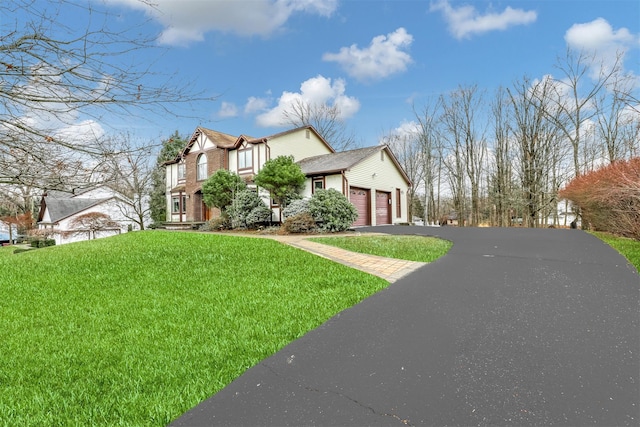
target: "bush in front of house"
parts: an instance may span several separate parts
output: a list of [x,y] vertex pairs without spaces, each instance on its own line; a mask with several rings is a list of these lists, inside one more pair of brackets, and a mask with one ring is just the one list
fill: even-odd
[[309,203],[309,199],[298,199],[290,202],[282,211],[282,215],[285,220],[288,218],[299,215],[305,213],[309,214],[310,212]]
[[219,216],[221,217],[214,218],[206,222],[199,227],[199,231],[218,231],[231,229],[231,223],[230,219],[226,216]]
[[358,216],[357,210],[342,193],[334,189],[317,190],[309,201],[309,211],[317,223],[319,224],[322,231],[334,232],[338,232],[346,230],[351,226]]
[[282,229],[287,233],[310,233],[315,231],[317,227],[316,222],[312,215],[307,212],[303,212],[298,214],[288,216],[284,221],[282,225]]
[[41,248],[55,245],[55,240],[53,239],[41,239],[38,238],[31,240],[30,245],[31,247],[36,248]]
[[267,207],[259,196],[254,190],[246,189],[236,193],[230,205],[227,209],[227,213],[230,219],[233,228],[255,228],[261,224],[269,221],[271,214],[271,210]]

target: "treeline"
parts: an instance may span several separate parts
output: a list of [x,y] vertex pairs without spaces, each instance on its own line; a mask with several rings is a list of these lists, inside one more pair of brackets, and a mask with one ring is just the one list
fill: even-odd
[[490,94],[474,85],[464,86],[433,99],[420,110],[415,110],[416,126],[409,132],[392,132],[384,138],[404,167],[413,183],[411,199],[422,201],[426,222],[436,223],[445,218],[455,219],[459,225],[524,226],[531,227],[568,225],[573,215],[563,215],[563,210],[571,211],[571,205],[560,198],[559,191],[573,179],[608,164],[640,156],[640,114],[636,78],[622,69],[620,54],[613,63],[597,62],[596,57],[570,50],[557,64],[560,76],[538,79],[522,78]]

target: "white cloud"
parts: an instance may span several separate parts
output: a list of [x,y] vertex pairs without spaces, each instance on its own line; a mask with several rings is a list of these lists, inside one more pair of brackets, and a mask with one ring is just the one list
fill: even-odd
[[481,15],[474,6],[466,5],[455,8],[451,6],[448,0],[440,0],[431,4],[430,11],[441,11],[448,24],[449,30],[456,39],[468,38],[472,35],[497,30],[505,30],[511,26],[529,24],[536,21],[537,17],[537,12],[507,7],[500,13],[495,13],[489,12]]
[[640,46],[640,37],[631,33],[627,28],[622,28],[618,30],[614,30],[611,26],[608,21],[602,18],[598,18],[593,21],[587,23],[575,24],[569,28],[565,34],[565,39],[567,46],[578,51],[594,54],[594,68],[593,72],[597,74],[601,64],[610,69],[615,63],[617,54],[624,55],[631,48]]
[[71,124],[59,129],[55,133],[55,137],[68,143],[72,143],[81,145],[86,144],[90,144],[98,140],[106,134],[102,126],[94,120],[88,119],[89,120],[84,120]]
[[269,105],[269,100],[264,98],[254,97],[249,97],[246,104],[245,103],[244,111],[246,114],[250,114],[266,110]]
[[282,28],[290,17],[296,13],[305,13],[329,16],[337,9],[337,0],[253,0],[244,7],[239,6],[237,0],[197,1],[173,0],[153,0],[150,5],[140,0],[104,0],[110,3],[123,5],[135,9],[142,10],[149,16],[165,27],[160,37],[160,42],[169,45],[183,45],[191,42],[203,40],[205,33],[212,31],[217,31],[233,33],[243,36],[250,36],[254,35],[267,36]]
[[278,127],[283,125],[283,115],[285,111],[289,111],[292,105],[298,102],[301,102],[320,105],[324,104],[332,106],[337,106],[341,114],[341,119],[346,119],[354,115],[360,109],[360,103],[356,98],[345,95],[346,85],[342,79],[336,79],[333,81],[329,78],[318,75],[318,76],[307,80],[300,85],[300,92],[283,92],[278,101],[278,105],[271,109],[257,116],[256,121],[259,126],[268,127]]
[[325,53],[322,57],[324,61],[330,61],[337,62],[351,76],[361,81],[382,79],[396,73],[403,72],[412,61],[411,57],[406,51],[413,41],[413,36],[408,33],[402,26],[392,33],[377,36],[372,39],[369,47],[360,49],[356,44],[346,47],[342,47],[338,53]]
[[219,117],[223,118],[227,118],[236,117],[238,114],[238,109],[235,104],[223,101],[221,105],[221,107],[217,114]]

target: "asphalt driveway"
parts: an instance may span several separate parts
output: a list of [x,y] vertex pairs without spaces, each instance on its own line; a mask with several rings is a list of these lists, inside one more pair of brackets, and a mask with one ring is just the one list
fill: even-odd
[[454,242],[452,250],[444,257],[403,278],[354,307],[343,312],[249,370],[237,380],[175,421],[172,425],[324,425],[331,426],[354,425],[530,425],[615,426],[640,424],[640,277],[621,255],[591,235],[577,230],[535,229],[438,228],[389,226],[370,229],[379,233],[436,235]]

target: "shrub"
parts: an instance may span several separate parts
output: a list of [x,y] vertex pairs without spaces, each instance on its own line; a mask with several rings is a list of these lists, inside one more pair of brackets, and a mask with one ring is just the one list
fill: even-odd
[[17,248],[12,252],[15,254],[17,254],[34,250],[33,248]]
[[587,224],[599,231],[606,231],[631,238],[640,239],[640,203],[637,198],[640,193],[640,158],[635,158],[628,161],[618,161],[592,172],[583,175],[573,180],[558,195],[572,201],[581,211],[583,226]]
[[317,190],[309,201],[309,209],[312,216],[320,225],[321,230],[325,231],[334,232],[344,231],[350,227],[357,218],[358,214],[356,209],[343,194],[334,189],[329,189],[325,190]]
[[282,216],[285,220],[290,217],[299,215],[305,213],[310,213],[309,204],[309,199],[300,199],[291,201],[289,205],[285,207],[282,211]]
[[222,230],[231,229],[231,222],[227,215],[221,216],[210,220],[206,222],[200,226],[199,231],[218,231]]
[[277,201],[280,206],[285,207],[294,194],[303,188],[306,178],[305,174],[301,170],[299,165],[294,162],[293,156],[279,156],[266,162],[255,177],[254,180],[257,185],[269,191],[272,197]]
[[53,239],[41,239],[38,238],[31,240],[30,245],[31,247],[36,248],[41,248],[55,245],[55,240]]
[[312,232],[316,230],[316,222],[312,215],[308,212],[305,212],[294,215],[292,215],[286,218],[282,225],[283,231],[290,233],[307,233]]
[[255,191],[247,189],[237,192],[233,200],[227,210],[233,228],[254,228],[263,223],[267,222],[271,216],[271,211],[264,203]]
[[203,200],[208,207],[214,207],[223,210],[231,204],[236,193],[245,189],[246,185],[242,178],[238,175],[225,169],[220,169],[208,178],[202,185]]

